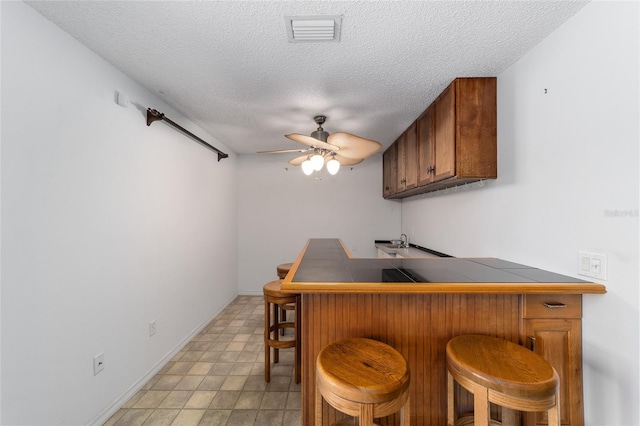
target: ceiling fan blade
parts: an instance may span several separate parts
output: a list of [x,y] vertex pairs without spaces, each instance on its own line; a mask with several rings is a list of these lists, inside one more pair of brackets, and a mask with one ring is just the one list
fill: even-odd
[[348,166],[355,165],[360,163],[364,160],[362,159],[356,159],[345,157],[341,155],[336,154],[334,157],[340,164],[342,166]]
[[[334,155],[326,155],[325,158],[327,162],[333,156],[342,166],[346,166],[355,165],[361,163],[364,159],[355,159],[349,158],[336,154]],[[305,160],[309,158],[308,154],[291,159],[288,163],[291,165],[296,166],[300,166]]]
[[305,160],[309,158],[308,154],[291,159],[288,163],[291,165],[296,166],[300,166]]
[[305,152],[313,150],[310,148],[306,149],[290,149],[276,150],[262,151],[256,152],[261,154],[282,153],[301,152]]
[[295,134],[289,134],[284,136],[297,142],[316,148],[320,148],[332,151],[338,151],[340,148],[334,145],[324,142],[312,137],[306,135],[294,133]]
[[382,146],[379,142],[343,132],[332,133],[328,138],[328,143],[340,147],[340,155],[346,157],[354,159],[363,159],[368,157],[381,150]]

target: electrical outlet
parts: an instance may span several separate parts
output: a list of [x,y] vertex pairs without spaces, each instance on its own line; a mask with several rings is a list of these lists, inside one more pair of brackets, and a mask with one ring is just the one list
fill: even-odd
[[93,359],[94,375],[96,375],[100,373],[100,372],[104,370],[104,352],[97,354]]
[[150,337],[156,334],[157,329],[156,328],[156,320],[153,320],[149,322],[149,337]]
[[607,256],[603,254],[594,253],[582,251],[578,251],[578,258],[577,273],[580,275],[603,280],[607,280]]

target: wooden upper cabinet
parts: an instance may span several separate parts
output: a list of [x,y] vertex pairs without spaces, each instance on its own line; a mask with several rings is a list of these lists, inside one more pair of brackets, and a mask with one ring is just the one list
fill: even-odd
[[417,187],[418,177],[417,169],[418,165],[417,146],[417,125],[415,121],[403,135],[403,142],[405,146],[405,151],[404,149],[405,156],[404,160],[405,166],[404,165],[405,173],[405,189],[408,190]]
[[396,142],[397,146],[397,180],[396,189],[398,192],[416,188],[418,179],[417,176],[417,140],[416,123],[414,122],[401,136]]
[[[397,148],[397,159],[396,191],[382,194],[387,198],[401,198],[485,179],[495,179],[497,175],[497,107],[496,96],[497,80],[493,77],[486,78],[458,78],[451,83],[394,144]],[[416,137],[411,143],[411,135]]]
[[430,183],[434,180],[435,161],[434,157],[435,151],[435,104],[431,104],[417,120],[417,138],[418,160],[418,185],[423,186]]
[[386,198],[391,196],[397,192],[396,186],[397,166],[397,145],[393,144],[390,148],[385,151],[383,155],[383,196]]
[[464,78],[455,80],[456,96],[455,142],[456,160],[456,176],[462,178],[497,179],[497,83],[496,78]]
[[396,192],[401,192],[406,190],[405,165],[405,159],[406,145],[404,142],[404,133],[393,143],[396,147],[397,154],[396,159]]
[[435,126],[434,149],[434,170],[432,170],[433,180],[435,182],[454,176],[456,171],[456,134],[456,83],[455,81],[435,100]]

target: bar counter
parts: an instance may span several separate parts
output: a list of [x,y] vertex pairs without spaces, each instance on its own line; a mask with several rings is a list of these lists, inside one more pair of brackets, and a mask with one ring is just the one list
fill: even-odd
[[[446,425],[446,383],[445,347],[448,340],[459,334],[487,334],[528,346],[536,340],[535,350],[548,358],[560,375],[563,425],[583,425],[581,338],[581,294],[604,294],[607,289],[602,285],[495,258],[359,259],[353,257],[339,239],[310,239],[282,284],[282,290],[302,294],[302,425],[314,425],[315,360],[320,350],[329,343],[346,337],[366,337],[382,341],[396,348],[408,360],[411,373],[411,425]],[[323,403],[323,425],[328,425],[345,416]],[[469,411],[472,404],[468,394],[459,390],[457,395],[461,412]],[[381,425],[399,424],[398,415],[380,420]],[[540,423],[540,416],[532,415],[524,419],[526,424]]]

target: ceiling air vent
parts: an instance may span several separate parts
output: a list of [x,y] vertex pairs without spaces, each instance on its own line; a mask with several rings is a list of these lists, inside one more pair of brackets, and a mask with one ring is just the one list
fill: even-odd
[[285,16],[285,21],[287,30],[288,42],[336,42],[340,41],[341,25],[342,16]]

